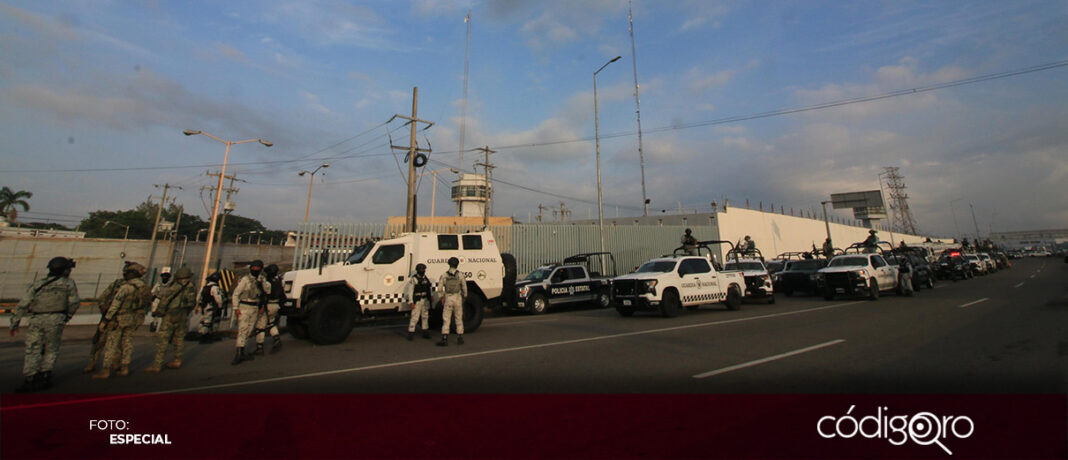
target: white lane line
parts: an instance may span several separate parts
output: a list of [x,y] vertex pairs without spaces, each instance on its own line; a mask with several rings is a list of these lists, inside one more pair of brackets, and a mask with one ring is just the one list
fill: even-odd
[[964,308],[980,303],[987,301],[990,298],[983,298],[978,300],[964,304],[959,306],[959,308]]
[[792,351],[732,366],[694,375],[693,378],[698,379],[704,378],[721,374],[744,368],[755,366],[777,360],[805,353],[845,342],[843,339],[836,340]]
[[[469,353],[380,364],[263,379],[213,385],[209,385],[139,394],[119,395],[93,399],[64,401],[43,404],[39,406],[61,406],[103,400],[120,399],[211,390],[326,376],[413,365],[440,361],[451,360],[551,347],[637,336],[737,323],[773,318],[783,317],[838,308],[859,304],[867,304],[869,301],[857,301],[786,312],[727,320],[623,333],[508,348]],[[25,405],[2,408],[4,412],[35,407],[39,405]]]
[[1023,282],[1020,283],[1014,286],[1016,288],[1022,287],[1025,283]]

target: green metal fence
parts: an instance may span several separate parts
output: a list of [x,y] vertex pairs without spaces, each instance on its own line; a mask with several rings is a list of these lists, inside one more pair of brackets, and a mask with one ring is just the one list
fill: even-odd
[[[501,251],[516,256],[519,274],[524,274],[547,262],[557,262],[572,254],[600,251],[599,229],[597,225],[547,225],[532,225],[489,226]],[[316,267],[320,256],[325,264],[337,263],[346,259],[354,247],[364,242],[400,236],[403,232],[403,225],[355,223],[305,223],[298,226],[293,266],[295,270]],[[647,259],[671,253],[678,245],[686,226],[631,226],[605,226],[605,249],[614,254],[619,274],[628,273]],[[417,230],[424,232],[459,233],[480,231],[482,226],[420,225]],[[697,239],[718,239],[718,230],[711,226],[689,226]]]

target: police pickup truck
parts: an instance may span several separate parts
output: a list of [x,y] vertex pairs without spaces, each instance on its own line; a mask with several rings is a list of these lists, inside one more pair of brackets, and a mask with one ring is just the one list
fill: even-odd
[[[815,278],[818,290],[823,293],[825,299],[831,300],[837,295],[865,295],[871,300],[877,300],[881,292],[894,290],[900,295],[912,296],[911,269],[906,261],[900,261],[891,255],[890,261],[874,249],[868,250],[876,252],[861,252],[867,250],[860,242],[846,249],[844,254],[833,257],[826,267],[817,271]],[[889,247],[889,243],[880,241],[880,245]]]
[[754,299],[765,300],[770,304],[775,303],[774,288],[771,277],[765,265],[763,256],[758,249],[733,249],[727,253],[724,269],[741,271],[745,279],[743,299],[747,300]]
[[[731,310],[740,309],[745,285],[743,274],[738,271],[717,271],[713,266],[708,245],[730,243],[726,241],[711,240],[698,243],[698,255],[684,255],[683,248],[677,248],[672,255],[650,260],[641,265],[636,272],[617,277],[612,282],[615,308],[621,316],[628,317],[640,310],[658,311],[663,317],[676,317],[683,307],[695,309],[704,304],[722,302]],[[703,248],[708,254],[700,255]]]
[[[578,254],[568,257],[560,264],[550,264],[539,267],[531,272],[523,279],[516,282],[516,302],[512,309],[538,314],[544,313],[552,306],[588,302],[603,308],[611,306],[611,277],[616,275],[614,258],[610,252]],[[596,262],[604,260],[609,269],[599,272],[591,270],[591,262]],[[610,277],[601,276],[603,272]]]
[[335,344],[346,340],[355,322],[406,316],[411,310],[404,288],[418,263],[427,265],[426,273],[435,286],[430,315],[431,328],[442,325],[438,279],[448,269],[447,260],[452,257],[460,259],[459,269],[466,279],[468,295],[464,302],[463,313],[465,332],[477,331],[482,321],[485,305],[499,303],[502,295],[511,290],[515,280],[515,260],[511,255],[500,253],[494,235],[489,231],[475,233],[457,234],[427,232],[407,233],[391,239],[367,242],[355,247],[347,259],[341,262],[314,268],[287,272],[283,278],[284,301],[280,312],[286,316],[290,332],[297,338],[309,338],[317,344]]

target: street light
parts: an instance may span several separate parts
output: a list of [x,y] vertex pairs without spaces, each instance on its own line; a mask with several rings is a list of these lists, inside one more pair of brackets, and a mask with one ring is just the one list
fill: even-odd
[[314,176],[320,169],[327,168],[330,166],[327,162],[312,171],[303,170],[298,173],[299,176],[303,176],[306,174],[310,174],[310,179],[308,197],[307,201],[306,212],[304,222],[308,222],[309,218],[310,210],[310,202],[312,191],[312,186],[314,182]]
[[267,147],[271,147],[273,143],[260,139],[249,139],[241,141],[227,141],[208,133],[197,130],[192,130],[188,129],[183,131],[186,136],[199,135],[203,135],[223,143],[226,145],[223,162],[221,168],[216,189],[216,194],[211,214],[211,220],[209,226],[205,256],[200,276],[200,287],[204,286],[211,258],[213,246],[213,241],[218,215],[219,206],[223,187],[223,180],[225,176],[229,152],[231,145],[253,142],[258,142]]
[[208,230],[207,228],[203,228],[203,229],[198,230],[194,239],[194,241],[199,241],[200,236],[202,232],[204,232]]
[[431,213],[431,221],[433,222],[435,215],[436,194],[437,174],[441,172],[448,171],[459,175],[460,171],[454,168],[448,168],[448,169],[429,171],[433,176],[432,196]]
[[102,227],[102,228],[107,226],[108,224],[112,224],[120,226],[125,227],[124,241],[125,240],[129,237],[128,236],[130,226],[107,220]]
[[[594,99],[595,121],[595,150],[597,174],[598,206],[600,241],[600,251],[605,253],[605,242],[604,229],[603,208],[602,187],[599,148],[599,127],[598,114],[597,91],[597,82],[596,78],[598,73],[610,64],[619,60],[622,56],[617,56],[607,62],[593,73]],[[601,254],[602,270],[604,270],[604,255]]]
[[260,231],[248,231],[250,232],[245,232],[237,234],[235,237],[235,244],[238,244],[240,236],[247,235],[249,235],[249,238],[246,244],[251,244],[251,235],[256,234],[263,233]]

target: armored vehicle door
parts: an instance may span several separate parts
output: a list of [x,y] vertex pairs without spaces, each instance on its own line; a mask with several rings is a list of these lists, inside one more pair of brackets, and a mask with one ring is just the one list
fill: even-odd
[[372,254],[370,262],[363,268],[367,277],[365,288],[359,291],[358,300],[363,308],[372,310],[391,309],[408,305],[403,297],[405,283],[407,282],[410,258],[405,244],[386,244],[376,248]]

